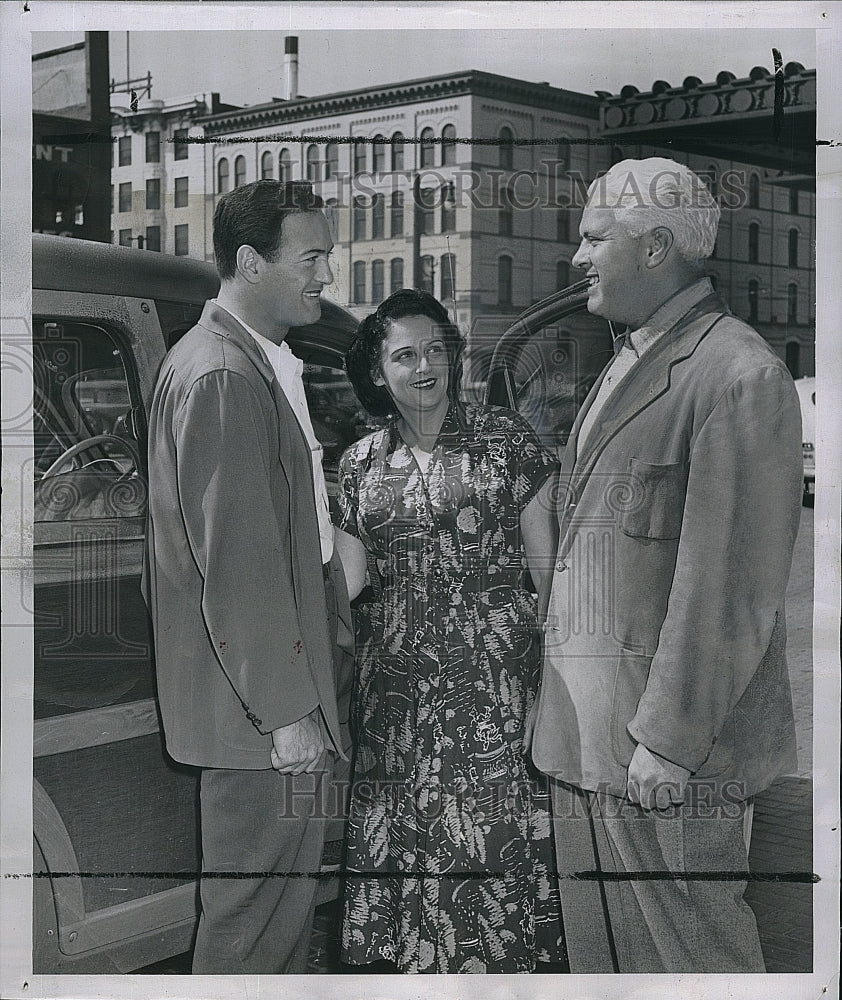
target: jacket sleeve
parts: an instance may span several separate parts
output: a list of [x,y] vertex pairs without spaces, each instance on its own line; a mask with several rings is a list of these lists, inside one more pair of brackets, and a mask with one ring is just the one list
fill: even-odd
[[632,737],[654,752],[695,772],[700,768],[766,653],[778,614],[782,614],[800,512],[801,483],[800,406],[791,378],[777,366],[768,366],[740,377],[725,389],[691,443],[689,477],[675,570],[667,611],[645,689],[628,729]]
[[292,577],[289,508],[276,511],[271,482],[273,467],[279,460],[265,406],[245,376],[228,371],[212,371],[195,382],[180,409],[176,430],[179,502],[194,560],[203,579],[202,614],[217,660],[252,723],[263,735],[300,719],[320,704],[302,639]]

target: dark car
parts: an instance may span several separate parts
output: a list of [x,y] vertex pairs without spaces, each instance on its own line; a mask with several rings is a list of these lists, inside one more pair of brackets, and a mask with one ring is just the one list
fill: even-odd
[[[216,295],[219,282],[213,265],[181,257],[39,235],[33,237],[34,604],[35,638],[34,711],[34,969],[37,974],[127,972],[190,949],[196,923],[199,844],[197,837],[197,770],[177,764],[165,753],[156,703],[153,654],[148,617],[139,588],[147,496],[145,469],[147,408],[156,374],[167,349],[196,322],[206,299]],[[322,435],[329,488],[335,489],[337,460],[343,448],[368,427],[342,370],[342,358],[357,321],[341,307],[325,301],[319,323],[289,333],[289,343],[305,363],[305,379],[316,433]],[[340,808],[328,831],[324,870],[338,866],[343,827]],[[337,877],[320,881],[321,901],[338,892]],[[338,776],[337,789],[347,777],[347,766]]]

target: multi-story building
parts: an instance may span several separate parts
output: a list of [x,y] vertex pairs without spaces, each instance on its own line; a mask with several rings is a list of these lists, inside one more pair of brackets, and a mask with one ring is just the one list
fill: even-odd
[[129,104],[126,95],[116,95],[112,101],[112,135],[111,194],[112,242],[175,254],[205,258],[212,236],[206,229],[208,217],[206,201],[214,195],[205,188],[205,152],[202,144],[186,141],[202,137],[204,131],[195,122],[200,117],[232,108],[220,103],[218,94],[213,93],[179,99],[138,101],[136,105]]

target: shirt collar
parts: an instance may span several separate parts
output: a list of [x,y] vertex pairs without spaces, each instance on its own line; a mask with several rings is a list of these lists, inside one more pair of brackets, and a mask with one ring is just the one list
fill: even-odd
[[703,277],[675,293],[662,304],[637,330],[629,331],[624,335],[626,343],[639,357],[652,346],[699,302],[713,292],[713,287],[708,277]]
[[280,369],[286,373],[299,374],[303,373],[303,362],[294,355],[285,340],[278,345],[259,333],[229,308],[221,305],[218,301],[214,300],[217,306],[226,310],[251,335],[263,352],[267,360],[276,371]]

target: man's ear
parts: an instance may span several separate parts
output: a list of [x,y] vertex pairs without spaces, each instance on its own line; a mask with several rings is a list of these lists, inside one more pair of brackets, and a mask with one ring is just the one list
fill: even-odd
[[665,226],[658,226],[648,236],[646,255],[646,267],[651,268],[659,266],[667,257],[674,243],[674,237],[671,231]]
[[236,256],[237,271],[244,279],[250,283],[256,283],[259,279],[259,256],[255,249],[247,244],[239,247]]

